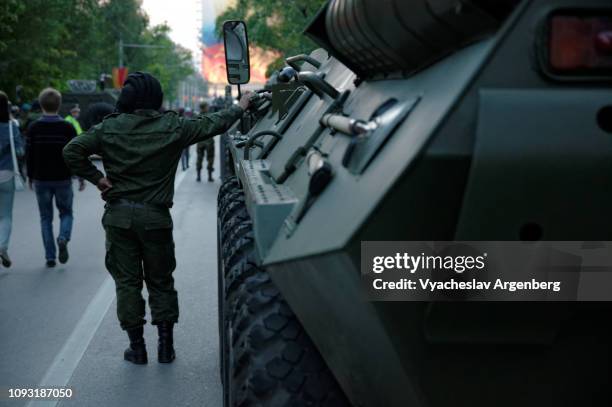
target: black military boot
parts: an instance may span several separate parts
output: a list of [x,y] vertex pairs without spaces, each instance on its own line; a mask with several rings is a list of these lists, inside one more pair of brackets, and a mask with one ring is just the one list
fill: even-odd
[[208,172],[208,182],[212,182],[214,181],[212,176],[213,170],[209,169]]
[[171,363],[175,358],[175,352],[173,346],[173,328],[174,322],[162,321],[157,325],[159,338],[158,345],[158,363]]
[[129,361],[135,364],[147,364],[148,361],[145,343],[143,336],[143,326],[127,330],[128,335],[130,340],[130,346],[125,350],[124,355],[124,360]]
[[201,182],[201,170],[197,170],[197,177],[196,181],[199,182]]

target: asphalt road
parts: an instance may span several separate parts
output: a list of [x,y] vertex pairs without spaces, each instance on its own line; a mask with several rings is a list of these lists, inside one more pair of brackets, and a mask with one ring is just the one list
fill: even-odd
[[[145,337],[149,354],[149,365],[136,366],[122,360],[128,340],[116,321],[113,283],[104,267],[104,235],[100,223],[103,205],[95,188],[89,184],[84,192],[75,192],[73,237],[69,245],[70,261],[53,269],[46,268],[35,195],[30,191],[18,192],[16,196],[10,253],[14,263],[10,269],[0,268],[0,389],[13,387],[28,388],[43,385],[67,385],[73,389],[73,398],[56,403],[61,406],[221,406],[221,385],[219,380],[216,283],[216,197],[219,181],[196,183],[192,149],[192,166],[184,175],[179,171],[173,213],[177,263],[175,275],[181,315],[175,330],[175,343],[177,358],[173,364],[163,365],[156,362],[156,329],[150,325],[145,326]],[[15,406],[56,404],[2,399],[0,405]],[[59,221],[55,220],[54,226],[57,231]]]

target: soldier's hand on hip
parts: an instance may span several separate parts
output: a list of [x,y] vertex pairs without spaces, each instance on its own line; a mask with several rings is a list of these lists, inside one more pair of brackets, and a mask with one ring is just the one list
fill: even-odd
[[103,194],[112,188],[112,184],[105,176],[98,181],[97,186],[98,188],[102,193]]

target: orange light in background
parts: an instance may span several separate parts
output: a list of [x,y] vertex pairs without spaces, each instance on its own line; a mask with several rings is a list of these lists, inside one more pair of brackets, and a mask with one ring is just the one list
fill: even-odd
[[263,85],[267,80],[266,73],[268,66],[280,57],[280,53],[272,51],[266,51],[260,48],[250,47],[251,82]]
[[[227,84],[224,49],[223,43],[219,43],[209,47],[203,48],[202,53],[201,70],[202,74],[207,81],[213,84]],[[271,51],[265,51],[259,48],[254,47],[250,47],[250,64],[251,68],[250,77],[250,83],[263,85],[266,81],[265,75],[268,65],[278,58],[279,54]]]

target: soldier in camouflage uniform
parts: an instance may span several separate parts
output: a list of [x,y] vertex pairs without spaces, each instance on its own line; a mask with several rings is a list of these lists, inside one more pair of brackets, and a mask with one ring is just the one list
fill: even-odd
[[[149,74],[137,72],[128,76],[117,103],[117,112],[72,141],[64,149],[65,161],[74,173],[98,186],[106,203],[102,223],[106,232],[106,266],[116,283],[118,319],[122,328],[127,331],[131,346],[124,352],[124,359],[139,364],[147,363],[147,355],[143,337],[145,306],[141,293],[143,282],[147,285],[153,325],[157,325],[159,334],[158,361],[167,364],[175,358],[172,330],[179,317],[178,302],[172,273],[176,266],[172,231],[173,225],[169,210],[173,202],[175,172],[183,150],[190,145],[210,138],[227,130],[242,114],[249,105],[249,95],[243,96],[239,105],[212,114],[200,115],[193,119],[179,118],[175,112],[158,113],[164,97],[159,82]],[[99,171],[87,158],[94,153],[102,156],[106,176]]]

